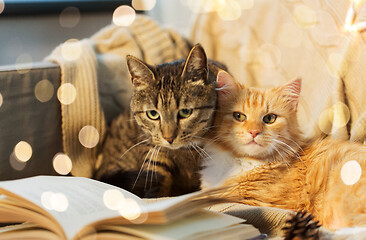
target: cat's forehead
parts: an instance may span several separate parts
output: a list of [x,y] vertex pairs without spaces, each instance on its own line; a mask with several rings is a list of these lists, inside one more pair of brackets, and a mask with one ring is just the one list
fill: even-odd
[[257,112],[270,111],[271,109],[275,109],[279,104],[278,97],[276,94],[276,90],[274,89],[264,89],[256,88],[250,87],[252,88],[246,88],[242,89],[239,95],[237,102],[236,107],[240,107],[243,110],[247,111],[249,110]]

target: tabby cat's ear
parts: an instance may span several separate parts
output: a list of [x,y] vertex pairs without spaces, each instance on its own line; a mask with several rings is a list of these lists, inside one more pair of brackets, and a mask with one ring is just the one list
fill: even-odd
[[208,71],[207,58],[205,52],[203,48],[200,44],[196,44],[191,50],[186,60],[182,74],[182,78],[185,78],[191,81],[198,81],[203,80],[205,81],[208,77]]
[[143,88],[148,86],[151,85],[154,80],[155,79],[154,74],[147,64],[138,59],[137,58],[127,54],[126,58],[129,71],[131,75],[131,79],[133,84],[135,88]]
[[217,75],[217,83],[216,88],[219,100],[219,105],[225,104],[226,102],[230,102],[231,98],[235,96],[238,89],[238,85],[234,78],[228,73],[224,70],[220,70]]
[[301,90],[301,80],[302,79],[298,78],[294,80],[289,82],[280,88],[281,93],[282,95],[285,99],[285,101],[289,103],[291,107],[291,109],[295,111],[297,108],[299,100],[299,98]]

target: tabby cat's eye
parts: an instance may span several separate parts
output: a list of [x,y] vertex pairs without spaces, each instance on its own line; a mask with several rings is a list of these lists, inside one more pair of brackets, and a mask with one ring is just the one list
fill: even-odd
[[234,119],[236,119],[238,121],[242,122],[246,120],[246,115],[242,113],[238,112],[234,112],[233,115]]
[[148,117],[149,118],[153,120],[155,120],[159,119],[160,116],[158,112],[154,110],[149,110],[151,111],[147,111],[146,113]]
[[192,113],[192,109],[181,109],[180,111],[179,109],[178,116],[180,118],[185,118],[189,117]]
[[267,124],[271,124],[275,122],[277,118],[277,115],[273,114],[268,114],[263,117],[263,122]]

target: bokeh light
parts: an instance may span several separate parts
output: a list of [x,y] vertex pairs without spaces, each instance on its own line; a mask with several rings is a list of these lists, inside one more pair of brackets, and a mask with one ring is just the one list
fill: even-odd
[[132,5],[134,9],[141,11],[148,11],[153,9],[156,4],[156,0],[132,0]]
[[53,97],[54,93],[54,87],[52,83],[49,80],[45,79],[40,81],[36,84],[34,91],[35,97],[41,102],[46,102],[50,100]]
[[342,54],[336,53],[332,53],[330,54],[329,54],[327,62],[327,68],[330,74],[331,74],[336,77],[340,76],[339,75],[339,72],[340,66],[342,62],[343,58]]
[[106,190],[103,195],[103,201],[105,205],[108,209],[115,210],[119,210],[123,208],[124,208],[125,200],[126,200],[123,194],[123,193],[116,189],[108,189],[110,190]]
[[57,91],[57,95],[58,99],[62,104],[67,105],[73,103],[76,98],[77,92],[76,93],[76,88],[70,83],[65,83],[60,86]]
[[329,134],[331,132],[332,128],[332,123],[330,109],[326,109],[320,114],[318,122],[318,126],[321,131],[326,134]]
[[125,27],[131,25],[134,21],[136,17],[136,13],[134,9],[129,6],[125,5],[122,5],[115,9],[115,10],[113,13],[113,23],[118,26],[122,26]]
[[358,182],[361,176],[362,172],[361,166],[360,165],[357,161],[353,160],[347,162],[342,166],[341,173],[341,178],[345,185],[353,185]]
[[61,49],[61,54],[64,59],[68,61],[74,61],[78,59],[81,55],[82,51],[82,46],[79,40],[75,39],[70,39],[66,41],[62,44]]
[[1,93],[0,94],[0,108],[2,106],[3,102],[3,97]]
[[16,157],[19,161],[26,162],[32,157],[32,148],[30,144],[24,141],[20,141],[19,144],[18,142],[14,148],[14,153]]
[[333,124],[333,125],[336,129],[339,128],[343,127],[347,125],[350,119],[351,114],[349,109],[348,106],[341,102],[337,102],[332,106],[330,114],[331,114],[331,120]]
[[15,170],[18,171],[22,171],[26,166],[27,162],[19,161],[15,155],[15,154],[16,153],[12,152],[9,158],[9,162],[11,167]]
[[5,8],[5,5],[3,0],[0,0],[0,15],[2,13]]
[[79,9],[75,7],[67,7],[60,13],[59,18],[59,22],[62,27],[67,28],[72,28],[76,26],[80,21],[80,17],[81,18]]
[[53,167],[56,172],[61,175],[66,175],[70,173],[72,169],[72,162],[70,158],[65,154],[61,153],[58,153],[54,156],[53,161]]
[[215,0],[209,0],[211,1],[203,0],[181,0],[181,1],[183,4],[188,6],[190,10],[194,13],[201,13],[206,12],[215,11],[216,5],[217,4]]
[[326,134],[330,134],[332,130],[332,128],[336,130],[337,129],[343,127],[347,125],[349,121],[351,116],[350,113],[348,106],[341,102],[337,102],[332,106],[330,108],[326,109],[321,113],[319,117],[318,126],[321,131]]
[[294,9],[294,16],[297,24],[302,27],[306,28],[314,26],[317,22],[317,16],[315,10],[304,4],[297,4]]
[[240,18],[242,12],[240,4],[238,2],[231,0],[233,1],[226,1],[226,3],[224,6],[224,7],[218,9],[218,15],[222,20],[227,21],[231,21],[236,20]]
[[[19,74],[24,74],[28,72],[29,72],[32,67],[33,62],[32,58],[29,54],[25,53],[22,53],[22,54],[18,56],[15,62],[15,67],[16,69]],[[24,64],[28,64],[26,66],[26,68]]]
[[126,198],[124,203],[124,207],[118,210],[121,215],[122,216],[127,219],[131,221],[138,219],[141,215],[141,208],[139,204],[134,200],[129,198]]
[[79,140],[82,145],[87,148],[93,148],[98,144],[99,140],[99,135],[98,131],[95,127],[88,125],[86,126],[84,126],[79,132]]
[[41,202],[44,207],[49,210],[54,210],[58,212],[62,212],[66,211],[69,205],[69,202],[67,197],[62,193],[56,193],[49,191],[45,191],[47,192],[42,193],[41,198]]
[[274,45],[266,43],[267,44],[263,44],[259,49],[257,55],[258,60],[262,66],[269,68],[275,68],[280,64],[282,55],[280,50],[279,49],[279,48]]

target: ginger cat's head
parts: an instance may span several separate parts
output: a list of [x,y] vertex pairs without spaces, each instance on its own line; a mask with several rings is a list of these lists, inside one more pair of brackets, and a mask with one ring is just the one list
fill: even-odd
[[301,80],[297,79],[279,87],[269,89],[249,88],[237,82],[226,72],[220,71],[217,78],[218,96],[219,105],[215,120],[214,141],[231,152],[237,157],[249,157],[261,160],[265,160],[269,161],[280,158],[284,159],[286,155],[293,155],[298,148],[301,141],[301,133],[299,129],[296,115],[299,96],[301,88]]

